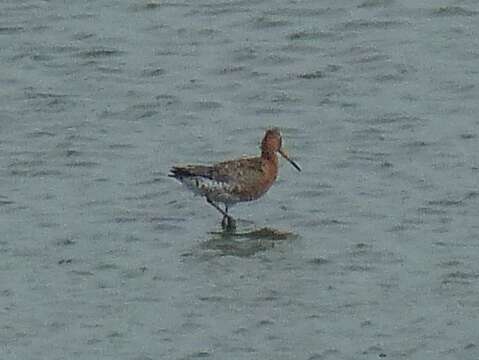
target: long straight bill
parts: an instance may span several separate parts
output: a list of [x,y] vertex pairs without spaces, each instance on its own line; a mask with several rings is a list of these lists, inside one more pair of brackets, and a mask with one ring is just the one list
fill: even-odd
[[298,164],[291,159],[289,157],[286,151],[287,150],[281,149],[278,152],[289,162],[290,162],[292,166],[294,166],[300,173],[301,171],[301,169]]

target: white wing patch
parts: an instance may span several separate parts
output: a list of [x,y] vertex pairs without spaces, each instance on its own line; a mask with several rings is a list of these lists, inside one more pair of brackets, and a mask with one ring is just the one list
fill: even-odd
[[225,203],[234,203],[239,201],[238,197],[233,195],[232,191],[234,187],[234,185],[230,183],[222,181],[217,181],[209,178],[198,176],[189,176],[187,177],[183,177],[179,180],[187,187],[196,194],[203,196],[207,196],[213,201]]

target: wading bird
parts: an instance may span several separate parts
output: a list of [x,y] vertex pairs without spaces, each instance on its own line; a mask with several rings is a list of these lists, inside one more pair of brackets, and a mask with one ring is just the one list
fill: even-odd
[[[225,161],[210,165],[197,165],[175,166],[171,169],[169,176],[178,180],[195,193],[205,197],[207,202],[217,209],[223,216],[222,225],[223,229],[234,230],[236,226],[235,221],[228,213],[229,208],[236,203],[256,200],[267,192],[277,178],[278,170],[278,161],[277,152],[287,160],[299,171],[301,170],[297,163],[290,159],[282,146],[282,138],[280,132],[276,127],[266,131],[261,144],[261,155],[257,157],[251,157]],[[217,203],[223,203],[225,207],[224,211]]]

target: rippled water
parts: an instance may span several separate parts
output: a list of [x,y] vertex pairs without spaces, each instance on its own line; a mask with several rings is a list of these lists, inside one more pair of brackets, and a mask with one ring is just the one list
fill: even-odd
[[[478,153],[479,5],[469,0],[439,2],[379,0],[341,1],[188,1],[82,2],[5,0],[0,3],[0,350],[0,359],[378,359],[477,359],[479,355],[479,224]],[[257,152],[265,127],[280,126],[286,147],[303,168],[301,175],[283,161],[279,179],[266,196],[257,202],[235,206],[232,213],[241,219],[239,236],[222,235],[218,212],[165,175],[172,164],[211,162]],[[260,229],[251,236],[240,235],[250,229]]]

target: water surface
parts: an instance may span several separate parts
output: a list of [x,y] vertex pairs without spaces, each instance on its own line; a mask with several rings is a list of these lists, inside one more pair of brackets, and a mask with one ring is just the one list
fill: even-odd
[[[10,1],[0,3],[0,354],[2,359],[378,359],[478,359],[479,294],[478,157],[479,7],[473,0],[443,2],[378,0],[340,1],[171,1],[104,2]],[[262,200],[232,208],[247,230],[266,228],[292,235],[278,238],[259,233],[256,237],[235,237],[219,235],[221,216],[201,198],[194,197],[166,175],[172,164],[206,163],[258,152],[259,141],[268,126],[281,127],[285,145],[304,170],[301,174],[283,161],[278,181]]]

